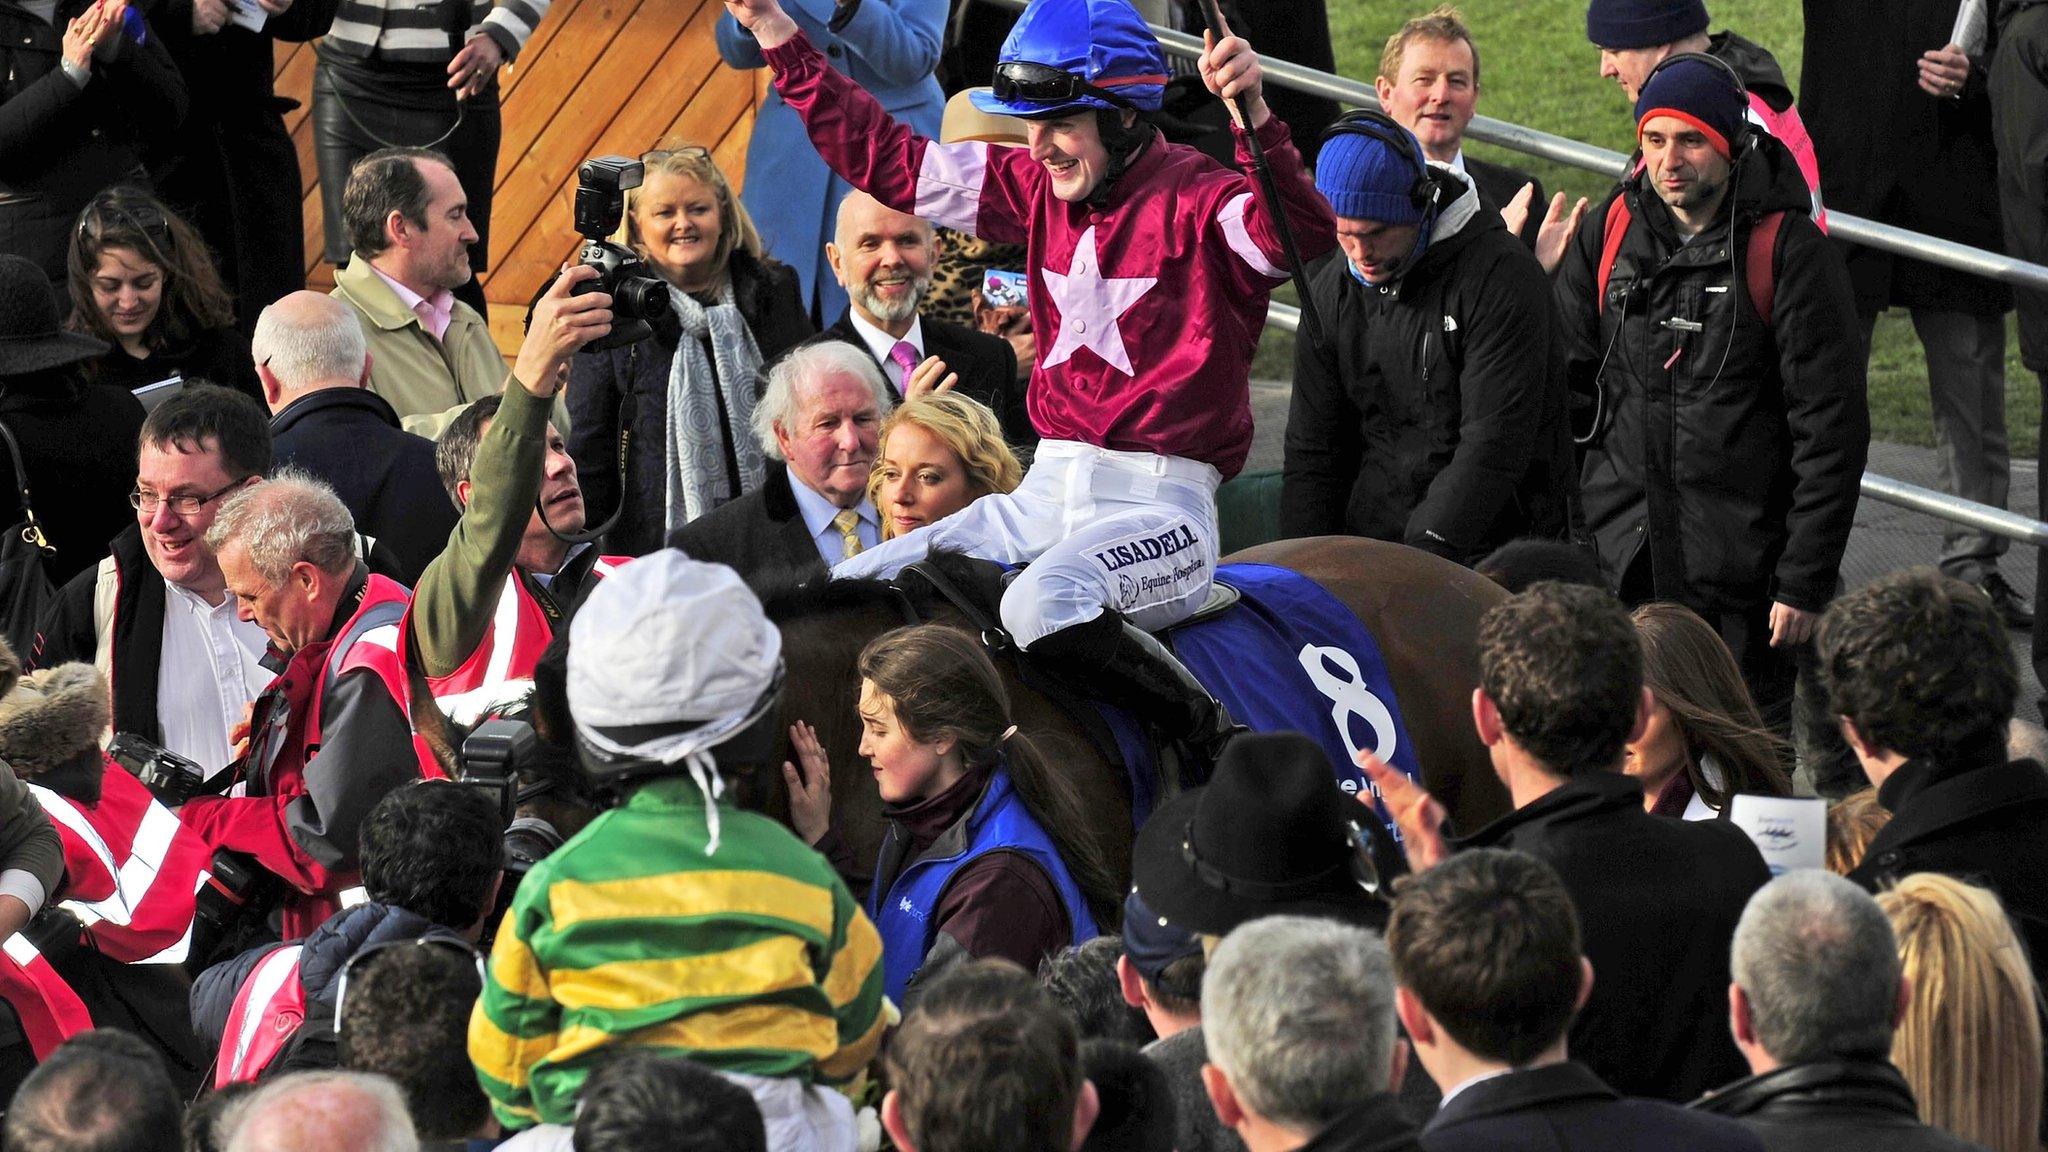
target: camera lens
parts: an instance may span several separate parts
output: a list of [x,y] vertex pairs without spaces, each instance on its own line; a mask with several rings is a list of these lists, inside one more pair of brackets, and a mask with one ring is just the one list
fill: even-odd
[[625,318],[647,320],[666,315],[670,307],[667,285],[663,281],[642,277],[622,277],[613,288],[614,312]]

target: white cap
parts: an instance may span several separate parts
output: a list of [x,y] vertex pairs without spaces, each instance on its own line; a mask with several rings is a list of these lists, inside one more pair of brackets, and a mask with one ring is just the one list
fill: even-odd
[[[781,667],[781,635],[752,593],[729,566],[692,561],[680,551],[669,548],[621,566],[593,590],[571,623],[566,692],[580,738],[601,752],[668,764],[683,763],[705,797],[709,838],[705,854],[714,854],[720,842],[718,799],[724,787],[709,750],[752,724]],[[688,724],[683,730],[659,731],[636,741],[619,729]]]
[[775,678],[781,655],[780,631],[765,616],[758,599],[729,566],[692,561],[677,549],[659,551],[622,566],[595,587],[571,623],[566,693],[578,727],[612,728],[686,722],[707,723],[750,712]]

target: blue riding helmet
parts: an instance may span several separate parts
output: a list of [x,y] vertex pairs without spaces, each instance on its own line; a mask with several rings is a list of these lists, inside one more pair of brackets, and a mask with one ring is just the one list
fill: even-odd
[[1039,120],[1079,108],[1159,110],[1169,69],[1162,48],[1140,14],[1125,0],[1032,0],[1003,44],[990,91],[972,93],[971,100],[983,112]]

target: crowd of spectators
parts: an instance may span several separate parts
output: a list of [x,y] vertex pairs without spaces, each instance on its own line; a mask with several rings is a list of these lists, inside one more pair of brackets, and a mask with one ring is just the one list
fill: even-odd
[[[1246,42],[1220,27],[1191,77],[1175,77],[1136,20],[1199,24],[1184,4],[1036,0],[955,113],[974,0],[728,1],[715,35],[722,66],[772,71],[739,194],[701,144],[654,143],[611,241],[640,259],[671,319],[623,344],[597,268],[569,265],[537,295],[516,353],[500,349],[482,295],[499,133],[497,77],[548,14],[548,0],[21,1],[0,8],[0,420],[28,557],[1,550],[0,738],[0,994],[6,1149],[980,1152],[1589,1149],[2036,1151],[2043,1146],[2048,768],[2028,748],[2008,630],[2033,624],[1992,535],[1951,531],[1938,563],[1844,589],[1841,568],[1870,437],[1864,381],[1877,313],[1907,307],[1926,352],[1944,486],[1990,505],[2008,496],[2002,313],[2018,304],[2024,362],[2048,376],[2039,299],[1829,238],[1824,205],[2038,257],[2039,46],[2047,4],[1965,0],[1905,16],[1810,0],[1801,98],[1766,47],[1711,25],[1701,0],[1588,0],[1585,35],[1632,105],[1638,162],[1605,198],[1575,203],[1463,147],[1481,92],[1481,46],[1454,8],[1411,18],[1385,41],[1374,112],[1266,99]],[[1215,490],[1245,463],[1251,340],[1295,228],[1310,259],[1276,512],[1282,532],[1400,542],[1497,582],[1477,623],[1469,731],[1507,805],[1467,828],[1416,778],[1360,752],[1370,789],[1337,787],[1323,746],[1302,732],[1247,732],[1154,635],[1205,598],[1218,560]],[[1181,774],[1125,843],[1097,833],[1138,806],[1122,780],[1085,779],[1033,698],[1047,680],[1130,710]],[[273,43],[321,38],[311,118],[333,292],[304,291],[297,162],[273,97]],[[811,600],[889,617],[819,670],[775,613]],[[1238,1],[1225,17],[1327,68],[1322,6]],[[895,573],[908,562],[978,626],[901,622],[913,592],[827,578]],[[1241,121],[1207,139],[1272,154],[1266,189],[1187,145],[1221,96]],[[133,965],[95,927],[144,933],[197,887],[175,929]],[[1838,756],[1792,743],[1795,693],[1843,740]],[[1853,107],[1881,110],[1913,159],[1876,155]],[[1812,868],[1774,862],[1827,806]],[[1959,164],[1974,176],[1958,204],[1918,180]],[[932,544],[1031,565],[1000,578]]]

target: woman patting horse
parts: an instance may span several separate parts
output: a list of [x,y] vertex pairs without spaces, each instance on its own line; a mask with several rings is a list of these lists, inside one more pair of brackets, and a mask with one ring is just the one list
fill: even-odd
[[[998,955],[1034,969],[1042,956],[1112,928],[1122,887],[1093,841],[1075,834],[1092,823],[1072,786],[1048,767],[1029,738],[1012,721],[1009,697],[996,670],[973,636],[951,627],[924,625],[895,630],[871,641],[859,656],[861,753],[871,761],[889,824],[867,905],[883,937],[887,994],[900,1005],[956,961]],[[802,769],[785,764],[794,824],[802,837],[828,853],[832,798],[828,757],[809,724],[798,721],[790,733]]]

